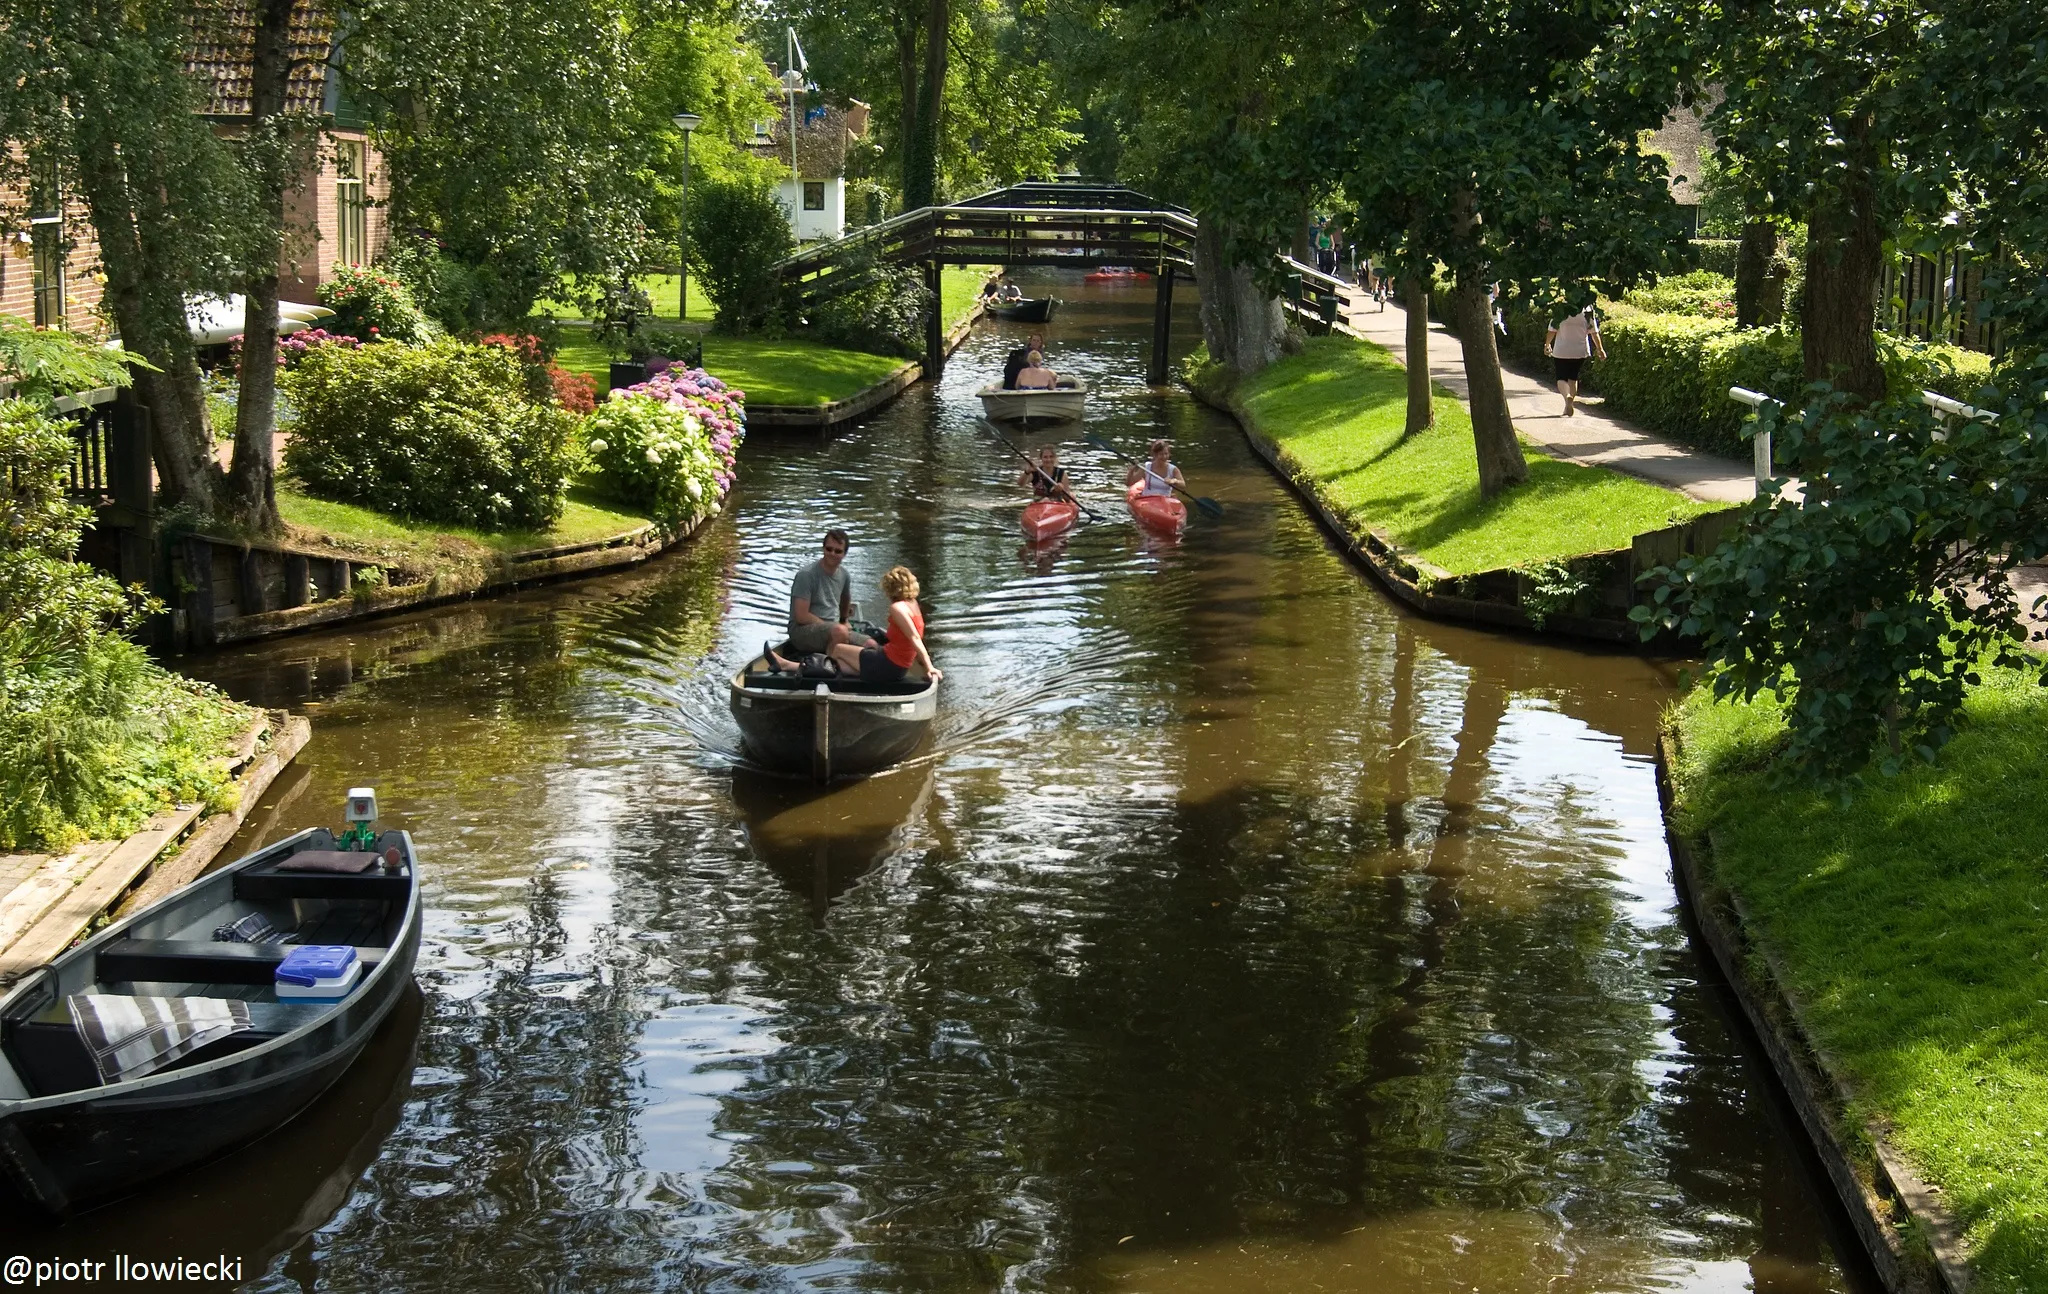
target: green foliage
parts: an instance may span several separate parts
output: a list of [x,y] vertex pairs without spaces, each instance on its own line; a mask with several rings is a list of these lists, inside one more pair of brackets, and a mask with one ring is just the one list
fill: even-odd
[[647,384],[611,394],[585,421],[586,442],[606,491],[626,504],[646,509],[670,533],[679,532],[701,517],[715,514],[729,485],[738,441],[743,435],[740,400],[699,369],[663,374]]
[[333,267],[333,279],[319,286],[319,303],[337,312],[328,331],[349,335],[363,342],[381,341],[415,343],[428,340],[428,322],[403,280],[381,269],[339,264]]
[[717,305],[716,326],[735,335],[757,330],[770,323],[779,306],[779,284],[772,267],[794,251],[793,239],[781,206],[769,191],[748,182],[702,184],[692,196],[690,219],[690,248],[693,270]]
[[1697,270],[1686,273],[1661,277],[1650,285],[1632,290],[1621,298],[1625,305],[1647,313],[1690,316],[1704,318],[1731,319],[1735,316],[1734,283],[1731,276],[1708,270]]
[[42,402],[55,397],[101,387],[130,385],[130,367],[153,368],[141,357],[118,346],[99,346],[65,330],[33,328],[26,320],[0,314],[0,375],[12,383],[14,395]]
[[309,352],[284,378],[299,419],[286,453],[286,468],[317,493],[404,516],[452,522],[481,529],[546,528],[560,516],[567,482],[578,465],[573,418],[557,407],[550,394],[537,399],[519,357],[511,349],[443,340],[419,348],[382,344],[351,351],[325,346]]
[[1907,749],[1928,758],[1952,736],[1954,715],[1986,662],[2033,670],[2017,600],[2007,577],[2016,566],[2048,553],[2048,421],[2041,404],[2009,407],[2000,420],[1943,423],[1915,399],[1856,409],[1845,394],[1815,387],[1801,412],[1768,403],[1758,415],[1757,430],[1771,432],[1784,470],[1809,482],[1805,498],[1795,500],[1768,486],[1749,526],[1712,553],[1645,576],[1654,601],[1633,611],[1647,635],[1668,629],[1697,640],[1718,668],[1714,694],[1748,700],[1772,692],[1786,702],[1788,759],[1813,774],[1836,779],[1861,770],[1883,738],[1885,771],[1894,773]]
[[1624,547],[1636,533],[1685,521],[1709,509],[1695,500],[1616,472],[1531,455],[1529,481],[1488,501],[1480,497],[1467,411],[1455,397],[1438,394],[1435,427],[1405,436],[1405,370],[1379,347],[1342,337],[1325,337],[1239,383],[1233,395],[1304,485],[1357,527],[1381,529],[1419,556],[1458,575]]
[[1526,563],[1515,568],[1521,576],[1520,606],[1535,628],[1542,629],[1550,616],[1573,611],[1590,587],[1586,578],[1575,571],[1568,560],[1550,559]]
[[884,263],[872,247],[864,247],[843,261],[835,277],[859,285],[841,291],[814,307],[808,319],[807,335],[825,344],[914,358],[922,354],[924,322],[928,311],[937,307],[917,267]]
[[2038,822],[2048,795],[2048,692],[2026,674],[1992,670],[1966,697],[1958,734],[1938,761],[1865,786],[1850,800],[1774,776],[1768,760],[1787,738],[1781,706],[1765,697],[1751,704],[1716,703],[1709,688],[1697,689],[1669,719],[1676,745],[1672,774],[1677,822],[1716,884],[1740,900],[1746,934],[1758,941],[1787,992],[1800,1004],[1802,1025],[1857,1091],[1856,1117],[1873,1120],[1967,1228],[1972,1290],[1980,1294],[2022,1294],[2048,1285],[2048,1034],[2039,1023],[2048,992],[2048,960],[2031,955],[2048,943],[2048,913],[2042,905]]
[[1734,280],[1740,244],[1739,237],[1696,237],[1690,241],[1690,260],[1699,270],[1716,274]]
[[70,559],[90,515],[67,501],[63,487],[75,447],[67,424],[19,398],[0,401],[0,848],[58,848],[86,835],[119,836],[172,799],[215,798],[226,778],[211,761],[246,714],[207,688],[171,677],[118,632],[151,606],[94,569]]

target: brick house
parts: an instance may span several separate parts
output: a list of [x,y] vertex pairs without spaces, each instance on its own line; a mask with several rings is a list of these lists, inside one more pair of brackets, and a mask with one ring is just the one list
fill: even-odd
[[[288,194],[280,289],[283,299],[312,302],[337,263],[368,264],[388,246],[388,178],[360,114],[349,102],[342,73],[343,53],[329,6],[302,3],[294,16],[288,110],[321,115],[322,129],[304,174]],[[0,311],[42,326],[94,331],[101,326],[97,313],[101,295],[96,238],[84,206],[50,185],[0,185]],[[223,134],[232,134],[246,121],[254,34],[254,13],[244,4],[195,37],[186,72],[202,82],[207,116]]]

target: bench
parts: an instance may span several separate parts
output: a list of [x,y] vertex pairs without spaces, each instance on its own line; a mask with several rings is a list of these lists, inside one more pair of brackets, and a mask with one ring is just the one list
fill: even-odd
[[[99,1073],[72,1020],[66,1003],[60,999],[34,1016],[10,1023],[6,1048],[18,1074],[34,1096],[44,1097],[103,1086]],[[161,1073],[198,1065],[261,1045],[313,1021],[324,1008],[320,1005],[248,1003],[252,1028],[219,1038],[165,1066]]]
[[234,876],[233,891],[236,898],[260,903],[306,899],[376,902],[403,904],[411,897],[415,882],[409,873],[385,873],[380,867],[358,874],[288,871],[266,866],[243,870]]
[[[256,985],[274,984],[276,967],[293,945],[224,943],[202,940],[151,940],[119,939],[99,951],[95,958],[95,979],[102,984],[139,982]],[[382,961],[385,948],[357,948],[366,975]]]

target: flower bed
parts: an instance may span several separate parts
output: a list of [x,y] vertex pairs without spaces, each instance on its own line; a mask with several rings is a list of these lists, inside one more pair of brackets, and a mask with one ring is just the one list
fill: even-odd
[[744,395],[701,369],[672,369],[634,386],[615,391],[585,420],[586,445],[608,492],[623,502],[643,508],[669,533],[679,532],[705,516],[715,514],[732,484],[738,445],[744,436]]

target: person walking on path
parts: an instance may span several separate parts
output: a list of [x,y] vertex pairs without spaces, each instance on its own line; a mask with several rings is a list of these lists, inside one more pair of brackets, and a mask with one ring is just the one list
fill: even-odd
[[1596,319],[1590,306],[1551,324],[1546,336],[1544,352],[1553,359],[1556,387],[1564,402],[1564,416],[1570,418],[1575,414],[1582,370],[1589,357],[1606,358]]

